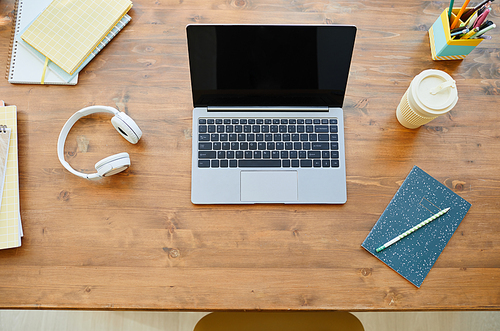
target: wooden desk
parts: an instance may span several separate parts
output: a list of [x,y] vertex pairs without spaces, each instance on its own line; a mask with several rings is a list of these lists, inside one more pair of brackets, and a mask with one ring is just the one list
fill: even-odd
[[[463,61],[432,62],[427,31],[447,4],[427,1],[313,1],[216,0],[154,1],[134,0],[131,23],[82,71],[77,86],[12,85],[0,79],[0,98],[18,107],[21,214],[25,233],[21,248],[0,251],[0,308],[219,310],[437,310],[500,309],[500,110],[500,37],[498,29]],[[191,121],[192,108],[185,33],[186,23],[330,23],[355,24],[359,28],[345,103],[346,145],[348,202],[344,205],[318,205],[196,206],[190,203]],[[419,166],[473,205],[419,290],[359,246],[361,244],[414,164]],[[65,121],[76,111],[88,105],[113,105],[133,117],[145,133],[139,145],[130,145],[113,130],[107,115],[99,115],[80,121],[72,131],[66,145],[67,160],[76,168],[91,172],[95,162],[106,156],[123,151],[131,153],[132,166],[127,172],[93,183],[73,176],[62,167],[56,156],[56,139]],[[422,70],[432,68],[447,71],[457,80],[460,101],[451,112],[416,130],[405,129],[398,123],[394,112],[411,79]],[[14,1],[1,2],[0,53],[6,63]],[[500,23],[498,2],[493,3],[492,19]]]

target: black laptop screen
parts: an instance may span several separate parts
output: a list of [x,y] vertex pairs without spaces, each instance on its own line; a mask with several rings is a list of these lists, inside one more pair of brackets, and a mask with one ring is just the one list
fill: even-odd
[[321,106],[342,107],[348,78],[356,31],[355,26],[312,25],[189,25],[187,29],[188,45],[193,101],[195,107],[206,106]]

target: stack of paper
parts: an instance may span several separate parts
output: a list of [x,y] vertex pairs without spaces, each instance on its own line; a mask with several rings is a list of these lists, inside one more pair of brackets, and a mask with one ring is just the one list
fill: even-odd
[[17,135],[17,111],[16,106],[4,106],[2,101],[0,108],[0,180],[2,181],[0,215],[0,249],[12,248],[21,246],[22,229],[21,224],[19,202],[18,158]]
[[15,33],[12,42],[12,53],[8,77],[9,83],[42,84],[54,84],[75,85],[78,80],[78,74],[132,18],[126,14],[133,4],[128,0],[19,0],[17,9]]

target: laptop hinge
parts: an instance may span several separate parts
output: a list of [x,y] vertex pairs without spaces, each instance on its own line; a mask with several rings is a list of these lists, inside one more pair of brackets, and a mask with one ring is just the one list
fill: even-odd
[[269,112],[316,112],[321,111],[326,112],[330,111],[328,106],[208,106],[207,109],[209,112],[212,111],[247,111],[252,112],[257,111],[264,112],[268,111]]

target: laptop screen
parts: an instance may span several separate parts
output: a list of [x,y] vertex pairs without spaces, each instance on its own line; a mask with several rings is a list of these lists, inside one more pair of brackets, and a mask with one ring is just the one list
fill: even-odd
[[187,32],[189,60],[194,107],[220,106],[319,106],[342,107],[348,78],[356,31],[355,26],[318,25],[187,25]]

